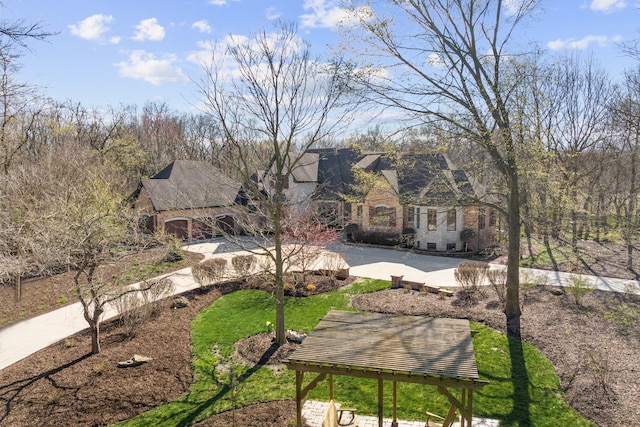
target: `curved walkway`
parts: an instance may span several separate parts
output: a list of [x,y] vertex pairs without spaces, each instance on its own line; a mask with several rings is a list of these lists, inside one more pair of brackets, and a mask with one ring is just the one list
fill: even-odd
[[[410,252],[378,248],[368,248],[339,244],[328,249],[346,255],[351,275],[379,279],[390,280],[390,275],[403,275],[405,280],[423,282],[444,287],[457,287],[453,272],[455,268],[461,260],[456,258],[439,257],[415,254]],[[50,345],[87,328],[87,324],[83,317],[80,303],[75,303],[51,312],[10,325],[0,330],[0,370]],[[241,252],[236,247],[216,238],[214,241],[186,246],[189,251],[201,253],[207,258],[222,257],[229,259]],[[607,291],[624,292],[631,286],[635,286],[635,293],[639,288],[639,282],[630,280],[591,276],[585,276],[596,288]],[[564,286],[571,283],[571,274],[544,270],[522,269],[539,278],[541,284],[559,286]],[[175,283],[175,294],[183,293],[199,286],[194,280],[189,267],[166,275]],[[112,307],[108,307],[102,319],[107,320],[116,316],[118,312]]]

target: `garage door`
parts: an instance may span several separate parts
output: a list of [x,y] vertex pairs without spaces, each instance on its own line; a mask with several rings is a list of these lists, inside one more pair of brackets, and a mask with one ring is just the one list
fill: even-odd
[[192,239],[193,241],[209,239],[213,238],[213,228],[210,220],[202,220],[194,219],[192,222]]
[[221,216],[216,218],[216,222],[218,229],[230,234],[235,234],[235,222],[233,217],[228,215],[224,215],[226,216]]
[[187,241],[189,236],[188,231],[188,221],[185,219],[178,219],[165,222],[165,233],[172,234],[181,239]]

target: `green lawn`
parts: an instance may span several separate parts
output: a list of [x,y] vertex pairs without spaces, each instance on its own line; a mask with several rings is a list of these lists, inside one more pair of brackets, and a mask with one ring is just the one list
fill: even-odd
[[[189,393],[174,401],[117,425],[126,426],[186,426],[219,412],[253,403],[281,399],[293,399],[295,395],[295,374],[287,369],[255,368],[230,363],[235,341],[266,330],[266,321],[275,322],[275,303],[271,295],[261,291],[239,291],[222,297],[198,315],[192,324],[193,364],[196,379]],[[500,419],[505,426],[552,426],[563,425],[582,426],[592,425],[577,414],[565,401],[552,365],[543,355],[532,346],[513,340],[508,340],[504,335],[479,324],[471,325],[480,332],[473,338],[480,377],[492,382],[474,395],[474,415]],[[330,309],[352,310],[347,303],[353,294],[378,290],[390,286],[388,281],[375,280],[355,284],[350,288],[308,298],[287,298],[286,313],[287,328],[310,332]],[[432,387],[409,384],[398,384],[399,415],[401,419],[424,420],[424,410],[444,414],[448,408],[446,399]],[[376,415],[377,410],[377,381],[343,377],[336,377],[336,399],[349,407],[357,407],[360,414]],[[308,399],[328,400],[328,385],[325,381],[310,393]],[[391,389],[390,385],[384,388],[389,402]]]

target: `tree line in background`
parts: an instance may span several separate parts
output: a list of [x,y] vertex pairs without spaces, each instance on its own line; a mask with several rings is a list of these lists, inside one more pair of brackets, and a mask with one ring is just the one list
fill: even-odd
[[[0,45],[0,280],[15,285],[19,297],[20,278],[54,273],[71,267],[88,275],[126,243],[132,248],[149,244],[147,237],[135,234],[136,213],[128,210],[127,199],[142,178],[150,177],[175,159],[207,160],[243,183],[257,170],[274,170],[273,191],[265,200],[264,188],[253,188],[253,196],[269,206],[265,211],[272,224],[279,224],[284,206],[280,205],[283,185],[301,153],[313,146],[354,146],[366,150],[439,150],[447,153],[489,191],[479,203],[494,207],[505,217],[510,276],[511,319],[518,320],[518,265],[521,233],[527,239],[539,238],[550,248],[553,241],[567,241],[575,250],[580,239],[621,241],[628,247],[628,269],[636,271],[633,259],[640,230],[638,211],[638,156],[640,147],[640,65],[615,83],[603,67],[589,58],[571,57],[556,58],[539,51],[518,55],[507,48],[518,23],[538,7],[536,1],[522,1],[516,13],[505,13],[502,2],[412,0],[392,6],[409,18],[420,37],[409,37],[391,18],[363,16],[357,35],[375,54],[370,62],[335,61],[320,70],[292,25],[280,27],[279,45],[265,32],[256,34],[253,45],[234,44],[226,52],[241,71],[231,92],[221,68],[204,67],[200,88],[206,102],[201,113],[175,112],[165,103],[149,102],[141,106],[90,108],[74,102],[49,100],[34,86],[16,80],[20,57],[28,40],[50,37],[38,27],[9,26]],[[393,134],[374,127],[340,140],[335,136],[335,115],[365,107],[371,103],[405,112],[408,126],[395,126]],[[404,70],[401,81],[379,72],[391,64]],[[640,60],[638,46],[624,45],[623,49]],[[354,0],[353,11],[362,13]],[[276,266],[282,257],[275,253]]]

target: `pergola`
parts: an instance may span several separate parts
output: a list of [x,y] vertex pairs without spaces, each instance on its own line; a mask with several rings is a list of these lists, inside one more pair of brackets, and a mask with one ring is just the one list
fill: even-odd
[[[409,316],[397,316],[372,313],[359,313],[333,310],[328,313],[303,343],[290,357],[287,363],[288,368],[296,371],[297,426],[302,427],[302,404],[308,392],[329,375],[330,381],[330,399],[333,399],[333,376],[337,375],[377,379],[378,383],[378,426],[383,427],[383,381],[393,381],[393,415],[392,426],[397,426],[397,382],[415,383],[436,386],[439,392],[447,398],[451,405],[443,425],[450,425],[455,421],[456,411],[460,413],[462,427],[471,426],[473,397],[473,392],[485,386],[488,382],[479,379],[468,320]],[[304,373],[318,373],[303,389]],[[447,388],[461,389],[461,397],[457,398]]]

